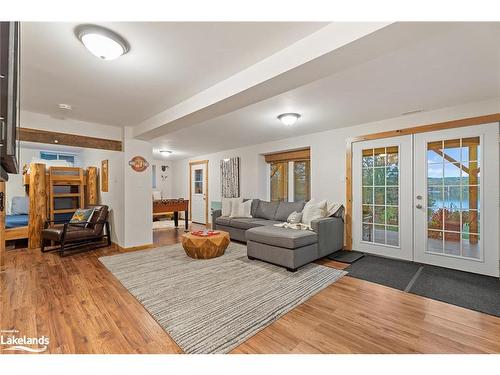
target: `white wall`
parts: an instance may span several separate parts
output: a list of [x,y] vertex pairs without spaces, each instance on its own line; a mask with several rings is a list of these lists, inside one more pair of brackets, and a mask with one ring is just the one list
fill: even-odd
[[[311,197],[345,203],[345,185],[346,141],[349,137],[439,122],[478,116],[500,112],[500,98],[492,100],[436,110],[349,127],[337,129],[256,145],[204,155],[195,156],[192,160],[209,160],[209,201],[220,201],[220,173],[219,164],[221,159],[239,156],[241,160],[241,196],[247,198],[269,199],[268,169],[262,154],[297,148],[311,147]],[[174,162],[173,177],[173,191],[175,196],[189,199],[189,159]]]
[[61,132],[86,136],[117,140],[122,140],[123,136],[123,128],[119,127],[113,126],[90,122],[82,121],[66,118],[57,118],[44,114],[26,111],[21,111],[20,122],[22,127],[50,131]]
[[[161,192],[163,198],[176,198],[173,194],[172,180],[173,172],[173,164],[171,161],[161,160],[156,159],[151,161],[151,170],[154,164],[156,168],[156,189],[153,189]],[[165,165],[166,169],[165,172],[162,172],[161,167]]]
[[123,142],[124,152],[88,149],[83,152],[82,157],[84,165],[91,165],[99,167],[99,178],[101,173],[101,161],[108,159],[109,175],[109,192],[102,192],[99,180],[99,202],[110,206],[110,222],[112,234],[112,241],[125,248],[151,244],[153,240],[152,235],[152,171],[151,164],[144,172],[135,172],[127,162],[135,156],[142,156],[152,164],[152,146],[149,142],[128,139]]
[[[152,151],[152,144],[146,141],[130,139],[125,139],[124,144],[124,202],[125,206],[124,219],[124,243],[123,247],[130,247],[153,244],[152,229],[152,170],[151,166],[153,160]],[[127,163],[135,156],[143,156],[151,165],[144,172],[135,172]]]
[[[86,167],[90,166],[94,166],[98,168],[98,202],[106,205],[110,208],[109,216],[109,220],[111,228],[111,240],[121,246],[125,246],[124,223],[125,212],[124,193],[124,157],[123,152],[112,151],[92,149],[83,149],[81,156],[81,164]],[[108,180],[108,192],[102,192],[101,187],[101,161],[108,160],[109,179]]]

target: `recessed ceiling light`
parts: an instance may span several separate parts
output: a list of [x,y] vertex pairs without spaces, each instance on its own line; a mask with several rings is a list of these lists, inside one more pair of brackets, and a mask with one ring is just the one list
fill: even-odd
[[300,114],[296,113],[283,113],[276,117],[284,124],[284,125],[289,126],[293,125],[301,116]]
[[412,114],[419,113],[424,111],[424,109],[415,109],[417,110],[413,110],[402,113],[401,116],[411,115]]
[[60,109],[67,110],[72,110],[72,106],[68,104],[60,103],[62,104],[58,104],[58,108]]
[[95,25],[80,25],[75,28],[75,34],[85,47],[94,55],[103,60],[112,60],[117,58],[126,53],[131,49],[127,41],[119,35],[108,29]]
[[160,150],[160,153],[167,155],[173,154],[172,153],[172,151],[168,150]]

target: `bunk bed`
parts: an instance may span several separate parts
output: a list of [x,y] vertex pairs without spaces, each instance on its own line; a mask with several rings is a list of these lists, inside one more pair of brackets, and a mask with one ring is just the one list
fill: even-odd
[[32,163],[23,167],[23,182],[28,192],[29,212],[16,213],[6,216],[6,223],[5,236],[6,240],[28,239],[28,247],[33,248],[39,247],[41,231],[47,219],[53,220],[68,221],[76,210],[83,207],[87,204],[97,204],[97,167],[89,167],[85,170],[81,168],[56,166],[47,167],[42,163]]

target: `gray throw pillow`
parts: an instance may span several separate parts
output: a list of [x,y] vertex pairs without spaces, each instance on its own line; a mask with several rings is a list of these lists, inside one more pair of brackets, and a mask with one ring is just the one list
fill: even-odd
[[258,199],[254,199],[252,200],[251,209],[251,213],[252,217],[256,217],[256,212],[259,205],[260,200]]
[[304,209],[305,202],[301,201],[303,202],[280,202],[277,210],[275,216],[275,220],[283,222],[287,220],[290,214],[294,212],[300,212]]
[[274,220],[275,215],[279,204],[279,202],[272,202],[260,201],[256,210],[255,215],[254,217],[269,220]]
[[29,197],[25,196],[25,197],[18,196],[12,198],[11,210],[11,214],[14,215],[27,215],[29,212]]

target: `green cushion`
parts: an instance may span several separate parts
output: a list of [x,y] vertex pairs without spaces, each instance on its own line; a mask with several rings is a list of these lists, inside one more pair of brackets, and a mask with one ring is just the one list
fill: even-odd
[[70,221],[70,223],[84,223],[89,221],[94,211],[94,209],[77,209],[75,213],[73,215]]

